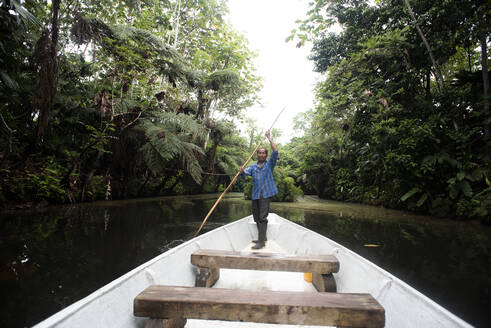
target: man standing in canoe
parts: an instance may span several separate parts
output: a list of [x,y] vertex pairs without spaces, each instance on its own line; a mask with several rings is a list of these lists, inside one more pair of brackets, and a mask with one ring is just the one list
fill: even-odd
[[258,241],[252,241],[257,243],[251,249],[262,249],[265,245],[267,228],[268,220],[267,220],[271,198],[279,192],[273,178],[273,171],[278,158],[278,151],[276,146],[272,140],[270,135],[270,131],[268,130],[265,135],[269,141],[273,151],[268,161],[266,160],[268,152],[267,148],[259,148],[257,154],[258,162],[251,165],[245,169],[241,166],[240,171],[240,177],[251,176],[253,180],[252,197],[252,209],[254,221],[256,222],[258,230]]

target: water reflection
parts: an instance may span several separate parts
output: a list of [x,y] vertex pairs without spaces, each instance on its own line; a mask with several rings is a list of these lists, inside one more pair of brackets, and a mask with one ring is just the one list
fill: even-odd
[[[310,211],[306,210],[302,212],[305,219],[305,226],[347,247],[398,277],[452,312],[474,325],[481,326],[491,326],[491,321],[488,315],[488,305],[491,301],[491,258],[489,254],[491,247],[491,232],[489,228],[470,223],[447,221],[443,225],[441,221],[423,220],[416,221],[377,219],[368,220],[351,214],[330,214],[320,211]],[[275,211],[281,216],[287,217],[292,210],[277,204]],[[295,217],[301,216],[293,210]],[[366,247],[375,245],[379,247]]]
[[[5,304],[0,311],[0,327],[19,327],[32,325],[85,296],[155,256],[191,238],[217,198],[213,196],[179,197],[100,203],[86,205],[51,208],[42,212],[25,212],[3,213],[0,219],[0,285]],[[491,267],[489,252],[491,231],[478,226],[410,217],[406,213],[350,204],[334,204],[330,202],[304,203],[291,204],[272,203],[272,211],[297,223],[305,226],[344,245],[402,279],[475,326],[490,326],[486,306],[490,300],[491,281],[488,274]],[[250,214],[250,202],[236,198],[224,199],[203,230],[207,231]]]
[[[43,211],[3,213],[1,217],[0,261],[0,287],[6,304],[0,310],[0,327],[20,327],[32,325],[74,302],[159,254],[191,238],[216,198],[190,200],[173,198],[150,201],[133,201],[63,207],[58,207]],[[202,231],[208,231],[224,224],[248,215],[251,209],[248,202],[227,205],[226,200]]]

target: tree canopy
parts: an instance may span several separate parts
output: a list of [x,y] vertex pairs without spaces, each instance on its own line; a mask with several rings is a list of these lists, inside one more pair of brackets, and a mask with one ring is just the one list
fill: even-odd
[[[294,149],[303,159],[299,175],[305,174],[309,188],[322,197],[362,202],[462,218],[481,218],[489,221],[491,208],[490,157],[490,128],[488,52],[490,29],[488,19],[491,9],[488,2],[459,0],[439,2],[420,0],[402,1],[323,0],[312,3],[306,19],[299,22],[289,39],[313,42],[311,57],[317,71],[322,72],[326,78],[316,87],[316,104],[308,119],[308,124],[303,123],[304,136],[292,142]],[[329,32],[329,28],[336,23],[343,27],[340,33]]]
[[[257,102],[260,80],[253,63],[255,56],[246,38],[235,30],[226,19],[226,0],[106,1],[87,0],[68,2],[54,0],[50,2],[8,0],[0,2],[0,145],[0,200],[4,203],[74,202],[104,199],[222,191],[261,137],[253,120],[244,119],[246,137],[240,135],[237,123],[246,108]],[[456,0],[439,2],[424,0],[320,0],[311,3],[305,19],[299,21],[289,37],[299,47],[310,41],[313,45],[310,58],[324,78],[315,88],[315,106],[296,117],[295,128],[304,134],[280,146],[277,177],[283,193],[278,200],[291,200],[303,192],[338,200],[360,202],[465,219],[479,218],[491,223],[490,140],[489,42],[491,10],[487,1]],[[248,182],[240,181],[233,190],[250,189]],[[342,31],[335,33],[330,29],[337,23]]]
[[[244,36],[235,31],[225,19],[227,8],[224,0],[182,1],[83,1],[67,2],[56,0],[51,3],[32,1],[2,1],[0,8],[2,37],[0,41],[1,60],[0,81],[1,127],[1,185],[0,196],[4,202],[38,202],[42,200],[61,202],[179,193],[199,192],[202,187],[202,174],[207,168],[215,169],[216,158],[225,160],[216,167],[221,173],[231,173],[244,158],[243,154],[227,157],[228,149],[216,149],[218,135],[234,133],[237,127],[216,117],[224,117],[230,122],[257,100],[259,78],[253,65],[254,54]],[[242,141],[233,145],[244,150],[248,147]],[[208,158],[212,149],[213,160]]]

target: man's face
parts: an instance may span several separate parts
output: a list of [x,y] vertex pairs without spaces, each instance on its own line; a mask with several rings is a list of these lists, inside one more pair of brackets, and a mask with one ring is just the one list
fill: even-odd
[[264,162],[266,159],[267,154],[265,149],[263,148],[262,148],[257,151],[257,153],[258,161],[260,162]]

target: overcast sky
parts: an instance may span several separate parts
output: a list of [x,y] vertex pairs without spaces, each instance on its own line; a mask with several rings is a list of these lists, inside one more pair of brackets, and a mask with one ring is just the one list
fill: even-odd
[[285,42],[286,37],[295,26],[295,20],[304,18],[308,7],[308,0],[228,0],[230,12],[229,20],[236,30],[243,33],[249,40],[251,49],[259,55],[256,59],[257,74],[263,77],[263,89],[260,95],[263,103],[263,109],[259,106],[251,107],[245,115],[256,119],[258,125],[265,130],[269,128],[281,109],[286,106],[286,109],[274,127],[282,130],[282,136],[279,142],[286,143],[293,135],[292,121],[296,114],[307,110],[313,106],[313,90],[315,83],[319,78],[319,74],[313,72],[313,63],[307,59],[310,52],[310,46],[296,48],[294,42]]

